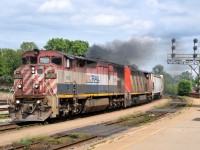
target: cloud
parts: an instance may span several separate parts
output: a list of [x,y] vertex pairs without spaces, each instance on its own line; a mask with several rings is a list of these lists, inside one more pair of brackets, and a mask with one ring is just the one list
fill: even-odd
[[91,25],[95,26],[93,25],[102,26],[113,26],[120,25],[126,23],[129,19],[129,18],[121,14],[104,13],[100,13],[100,14],[96,12],[95,15],[86,15],[87,13],[83,15],[76,15],[71,18],[71,20],[77,22],[81,22],[83,24]]
[[70,0],[48,0],[43,3],[42,4],[38,9],[39,12],[46,13],[60,13],[73,12],[74,10],[74,8]]
[[[157,45],[155,52],[151,55],[149,52],[148,55],[153,57],[150,62],[142,66],[147,68],[159,63],[166,65],[166,53],[171,52],[170,46],[171,46],[170,40],[173,36],[180,39],[187,39],[190,43],[185,42],[185,44],[180,48],[192,50],[192,46],[187,47],[192,41],[194,37],[200,38],[200,31],[198,26],[200,22],[198,13],[199,9],[200,1],[196,0],[176,0],[172,1],[162,0],[147,0],[143,1],[133,0],[128,0],[124,1],[118,0],[31,0],[27,1],[21,0],[2,0],[0,7],[1,12],[0,17],[0,30],[1,34],[0,39],[0,43],[1,47],[18,48],[22,41],[33,41],[40,47],[44,46],[47,40],[51,38],[60,37],[74,40],[78,39],[88,41],[91,45],[95,43],[100,43],[104,45],[110,41],[118,38],[117,42],[130,43],[135,43],[129,39],[149,37],[154,39],[153,45],[155,45],[155,39],[159,39]],[[143,49],[149,49],[141,43],[136,41],[136,43]],[[143,56],[137,55],[137,57],[133,56],[133,58],[138,59]],[[131,60],[130,63],[135,62]]]

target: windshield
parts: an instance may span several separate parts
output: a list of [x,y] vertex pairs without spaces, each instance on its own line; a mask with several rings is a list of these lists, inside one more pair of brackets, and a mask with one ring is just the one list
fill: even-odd
[[43,64],[49,64],[50,62],[50,58],[48,57],[40,57],[40,63]]
[[22,60],[22,64],[26,65],[27,64],[37,64],[37,57],[30,56],[32,57],[23,57]]
[[30,63],[33,64],[37,64],[37,57],[30,57]]

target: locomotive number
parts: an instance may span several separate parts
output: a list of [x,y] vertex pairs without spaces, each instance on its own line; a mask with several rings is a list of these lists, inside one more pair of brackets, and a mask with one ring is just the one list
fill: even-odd
[[56,79],[57,77],[57,75],[53,73],[47,73],[49,74],[45,74],[45,78],[48,79]]
[[14,74],[14,77],[12,78],[17,79],[22,79],[22,77],[23,79],[22,74]]

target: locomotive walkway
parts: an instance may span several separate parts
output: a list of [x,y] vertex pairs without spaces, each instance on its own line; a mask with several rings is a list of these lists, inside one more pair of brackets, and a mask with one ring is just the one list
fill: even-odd
[[151,150],[149,149],[158,150],[179,150],[177,149],[184,150],[195,150],[199,149],[200,145],[200,99],[194,99],[193,105],[187,110],[185,110],[180,114],[174,117],[169,117],[162,120],[140,128],[138,129],[131,129],[123,133],[119,134],[107,139],[104,139],[104,142],[95,145],[93,149],[98,150],[104,149],[105,150],[115,149],[118,150]]

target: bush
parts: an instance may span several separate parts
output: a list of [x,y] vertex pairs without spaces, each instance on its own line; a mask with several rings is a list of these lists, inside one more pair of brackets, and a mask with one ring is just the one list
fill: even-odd
[[191,86],[192,88],[191,83],[191,82],[187,80],[181,80],[178,85],[178,95],[183,96],[188,96],[189,95],[191,91]]

